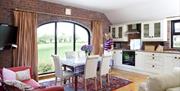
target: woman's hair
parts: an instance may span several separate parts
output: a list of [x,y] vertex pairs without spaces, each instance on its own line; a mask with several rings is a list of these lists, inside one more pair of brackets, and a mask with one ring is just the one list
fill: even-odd
[[112,37],[111,33],[105,33],[105,38],[108,39],[112,39]]

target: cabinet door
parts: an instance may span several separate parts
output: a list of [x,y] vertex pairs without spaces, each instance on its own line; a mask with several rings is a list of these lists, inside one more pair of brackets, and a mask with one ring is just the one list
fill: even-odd
[[144,61],[145,59],[143,55],[143,52],[136,52],[135,59],[135,64],[137,69],[143,71],[144,71]]
[[180,55],[176,54],[166,54],[165,58],[163,58],[167,60],[164,60],[165,62],[166,67],[165,65],[165,71],[167,72],[171,72],[174,68],[175,67],[180,67]]
[[144,34],[143,33],[144,37],[145,38],[149,38],[150,34],[150,24],[143,24],[143,28]]
[[114,61],[114,65],[117,66],[121,66],[122,62],[122,51],[114,51],[114,58],[113,56]]
[[160,73],[164,72],[165,63],[164,59],[165,61],[164,57],[165,59],[165,54],[161,53],[155,53],[154,57],[153,60],[154,58],[153,62],[153,66],[152,66],[154,74],[155,73]]
[[118,26],[118,38],[122,38],[123,28],[121,25],[119,28]]
[[156,53],[153,58],[154,59],[154,63],[161,66],[162,67],[164,67],[165,63],[164,59],[165,61],[165,57],[166,55],[162,53]]
[[111,27],[112,38],[116,38],[116,27]]
[[152,59],[153,55],[152,57],[152,53],[142,52],[137,52],[136,55],[136,68],[139,70],[147,72],[151,72],[151,65],[153,60]]
[[141,37],[142,35],[142,41],[167,41],[167,20],[159,20],[157,21],[152,21],[141,23],[143,24],[142,27],[142,32]]
[[159,22],[155,23],[154,24],[154,37],[161,37],[161,23]]

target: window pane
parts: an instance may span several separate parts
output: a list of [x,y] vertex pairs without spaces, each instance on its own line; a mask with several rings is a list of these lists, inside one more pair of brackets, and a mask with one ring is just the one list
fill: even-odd
[[88,33],[88,31],[84,28],[78,25],[75,26],[76,42],[76,51],[80,51],[81,50],[81,46],[85,45],[86,44],[87,46],[88,42],[88,36],[89,38]]
[[52,62],[51,54],[54,54],[55,47],[54,46],[54,38],[55,34],[54,36],[55,28],[55,23],[51,23],[43,25],[38,28],[37,29],[37,34],[38,50],[38,72],[39,74],[44,73],[50,72],[54,71],[53,60]]
[[65,52],[69,51],[73,51],[73,23],[64,22],[60,22],[58,23],[57,24],[57,52],[60,56],[61,58],[65,58]]
[[175,30],[175,32],[180,32],[180,22],[174,24]]
[[178,46],[180,49],[180,35],[174,35],[173,38],[173,47],[177,48]]

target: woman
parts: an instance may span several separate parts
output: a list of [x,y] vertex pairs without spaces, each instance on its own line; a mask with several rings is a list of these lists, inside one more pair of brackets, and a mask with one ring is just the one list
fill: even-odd
[[105,37],[104,48],[104,55],[112,55],[112,52],[111,52],[113,48],[113,41],[111,35],[111,33],[105,33]]
[[[113,47],[113,39],[112,41],[111,33],[107,33],[107,35],[105,32],[105,36],[104,49],[104,55],[108,55],[113,56],[113,51],[112,53]],[[114,63],[113,64],[113,60],[110,61],[110,66],[112,67]]]

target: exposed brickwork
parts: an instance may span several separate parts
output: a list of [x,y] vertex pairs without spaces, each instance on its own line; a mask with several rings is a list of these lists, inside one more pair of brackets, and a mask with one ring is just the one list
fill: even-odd
[[1,0],[0,3],[0,10],[4,12],[0,13],[0,22],[3,23],[13,24],[13,14],[11,10],[16,8],[20,9],[29,10],[40,12],[52,13],[53,14],[64,15],[65,8],[71,8],[72,10],[72,17],[76,17],[87,18],[85,19],[80,19],[72,18],[60,17],[56,16],[46,15],[39,14],[38,17],[38,24],[41,25],[41,24],[53,21],[58,21],[69,20],[73,21],[78,22],[84,25],[88,28],[90,29],[91,28],[90,25],[91,20],[85,20],[87,19],[91,19],[100,20],[103,22],[103,28],[104,32],[107,32],[109,29],[109,25],[111,24],[107,18],[103,13],[88,10],[77,8],[75,8],[70,6],[66,6],[58,4],[51,3],[37,0]]
[[[12,25],[13,25],[14,20],[13,17],[13,9],[17,8],[20,9],[26,10],[30,10],[38,12],[42,12],[49,13],[53,14],[64,15],[65,8],[71,8],[72,10],[72,17],[76,17],[87,18],[85,19],[69,18],[65,17],[53,16],[52,15],[38,14],[38,25],[39,25],[50,22],[55,21],[71,21],[79,23],[83,25],[90,30],[91,28],[91,19],[98,20],[102,21],[103,23],[103,30],[104,32],[108,32],[110,23],[106,16],[102,13],[88,10],[77,8],[69,6],[65,6],[63,5],[46,2],[38,0],[0,0],[0,23],[6,23]],[[7,60],[0,59],[0,60],[7,61]],[[10,52],[9,54],[11,54]],[[9,60],[11,60],[10,58]],[[10,61],[9,62],[10,64]]]

